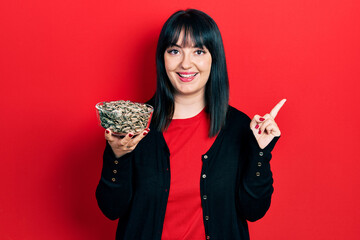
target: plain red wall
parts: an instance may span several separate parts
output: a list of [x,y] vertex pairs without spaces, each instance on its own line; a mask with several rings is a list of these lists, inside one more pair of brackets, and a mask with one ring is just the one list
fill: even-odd
[[144,101],[151,97],[155,88],[155,55],[156,41],[163,23],[174,11],[186,8],[198,8],[210,14],[219,25],[224,41],[231,87],[231,104],[250,115],[267,113],[282,98],[289,99],[276,118],[283,134],[273,153],[272,166],[275,190],[271,208],[264,218],[249,225],[253,240],[360,239],[359,177],[360,170],[359,141],[360,20],[360,5],[358,0],[293,0],[222,1],[212,0],[185,1],[54,0],[31,0],[25,1],[1,1],[0,6],[0,104],[1,109],[0,140],[0,239],[12,240],[33,239],[82,239],[93,240],[114,239],[116,223],[105,218],[97,207],[94,192],[100,176],[103,147],[103,130],[98,124],[94,106],[98,101],[126,99]]

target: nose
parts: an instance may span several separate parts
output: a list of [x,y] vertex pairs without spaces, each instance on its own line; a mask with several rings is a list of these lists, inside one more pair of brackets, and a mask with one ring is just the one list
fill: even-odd
[[190,69],[192,67],[192,63],[191,54],[184,52],[181,64],[181,67],[184,69]]

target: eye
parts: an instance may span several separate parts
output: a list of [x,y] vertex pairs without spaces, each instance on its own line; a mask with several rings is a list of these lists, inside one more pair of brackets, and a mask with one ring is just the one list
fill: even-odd
[[204,50],[199,50],[201,49],[197,50],[196,49],[195,54],[200,55],[202,55],[206,53]]
[[168,54],[175,55],[179,53],[179,51],[175,49],[171,49],[166,52],[170,53]]

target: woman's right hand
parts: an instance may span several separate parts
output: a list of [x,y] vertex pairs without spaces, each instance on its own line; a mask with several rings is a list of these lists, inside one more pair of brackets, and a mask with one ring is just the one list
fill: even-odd
[[119,158],[128,153],[132,152],[140,141],[141,140],[147,135],[150,130],[151,129],[147,128],[141,133],[135,137],[134,137],[133,133],[128,133],[125,137],[121,138],[113,135],[110,129],[106,129],[105,132],[105,138],[108,142],[112,149],[116,158]]

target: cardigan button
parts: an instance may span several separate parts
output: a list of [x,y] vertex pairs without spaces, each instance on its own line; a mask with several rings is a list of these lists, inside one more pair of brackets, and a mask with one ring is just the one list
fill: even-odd
[[260,167],[262,166],[262,163],[260,162],[258,162],[257,166]]
[[260,172],[256,172],[256,176],[259,177],[260,176]]
[[208,155],[204,155],[203,157],[204,159],[208,159]]
[[117,170],[114,169],[113,172],[115,175],[117,172]]
[[208,221],[209,220],[209,216],[205,216],[205,220]]
[[117,160],[115,160],[114,163],[117,164],[120,162]]
[[207,200],[207,195],[203,195],[203,199],[206,200]]
[[258,155],[263,156],[263,152],[262,151],[258,153],[260,154]]
[[117,180],[114,178],[111,179],[113,183],[114,182]]
[[207,240],[211,239],[210,238],[209,234],[206,238]]
[[206,174],[203,174],[202,177],[204,179],[207,177]]

